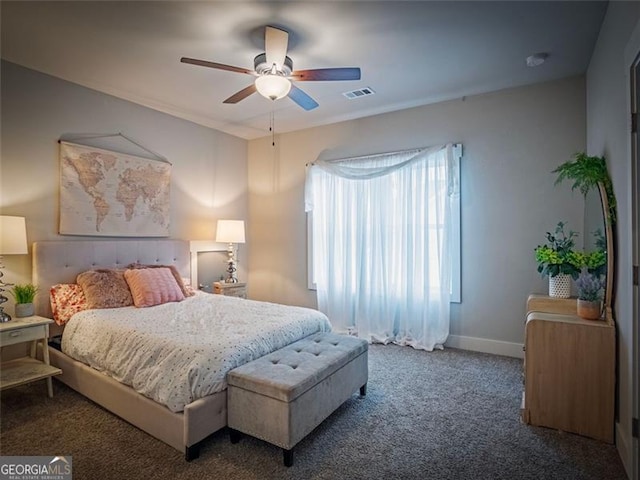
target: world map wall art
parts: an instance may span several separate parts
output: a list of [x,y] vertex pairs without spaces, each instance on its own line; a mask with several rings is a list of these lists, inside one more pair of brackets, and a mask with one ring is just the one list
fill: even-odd
[[170,185],[171,163],[144,158],[61,141],[60,146],[60,234],[72,235],[142,237],[162,237],[169,236]]

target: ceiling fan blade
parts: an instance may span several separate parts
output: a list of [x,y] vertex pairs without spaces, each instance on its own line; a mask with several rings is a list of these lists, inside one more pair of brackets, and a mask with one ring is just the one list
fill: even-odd
[[236,93],[225,100],[223,103],[228,104],[235,104],[256,92],[255,84],[252,84]]
[[265,50],[267,63],[270,67],[275,63],[278,70],[281,70],[284,64],[288,46],[288,32],[274,27],[267,26],[265,30]]
[[218,63],[195,59],[184,57],[182,57],[180,61],[184,63],[207,67],[239,73],[244,73],[246,74],[255,75],[255,71],[244,68],[232,66]]
[[290,76],[293,80],[302,81],[332,81],[355,80],[359,80],[361,76],[360,68],[356,67],[346,67],[342,68],[331,68],[321,69],[301,70],[293,71]]
[[319,105],[316,101],[303,91],[294,85],[292,83],[288,96],[296,103],[304,109],[308,111],[313,109],[319,106]]

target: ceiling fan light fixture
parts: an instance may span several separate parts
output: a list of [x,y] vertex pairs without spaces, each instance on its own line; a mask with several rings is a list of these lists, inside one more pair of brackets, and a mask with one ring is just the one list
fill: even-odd
[[280,99],[288,95],[291,88],[291,83],[289,79],[277,74],[266,74],[258,77],[255,81],[255,87],[260,94],[266,98],[273,100]]

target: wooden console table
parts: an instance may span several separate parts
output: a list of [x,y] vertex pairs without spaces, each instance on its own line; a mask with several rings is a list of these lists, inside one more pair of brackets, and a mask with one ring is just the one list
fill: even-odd
[[[610,443],[614,441],[615,357],[615,325],[609,314],[606,320],[585,320],[573,314],[532,311],[531,308],[545,308],[561,299],[554,299],[550,302],[545,299],[529,298],[525,330],[525,388],[522,407],[522,420],[528,424],[553,428],[586,436]],[[572,310],[569,299],[556,305],[560,311]]]

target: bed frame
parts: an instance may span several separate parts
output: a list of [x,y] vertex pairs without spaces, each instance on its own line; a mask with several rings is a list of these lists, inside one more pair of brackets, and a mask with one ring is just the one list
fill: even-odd
[[[227,405],[226,390],[197,400],[185,406],[184,411],[176,413],[92,368],[74,360],[55,348],[49,346],[50,362],[64,372],[56,378],[88,398],[137,427],[185,454],[185,459],[189,461],[199,456],[199,443],[206,437],[227,425]],[[86,241],[67,241],[35,242],[33,246],[33,283],[38,286],[41,292],[48,292],[50,286],[60,283],[75,283],[76,276],[81,272],[94,268],[124,268],[131,263],[175,265],[183,277],[190,278],[190,251],[188,242],[179,240],[136,240]],[[42,317],[53,318],[48,294],[41,294],[36,297],[36,313]],[[50,337],[62,333],[61,327],[50,329]]]

